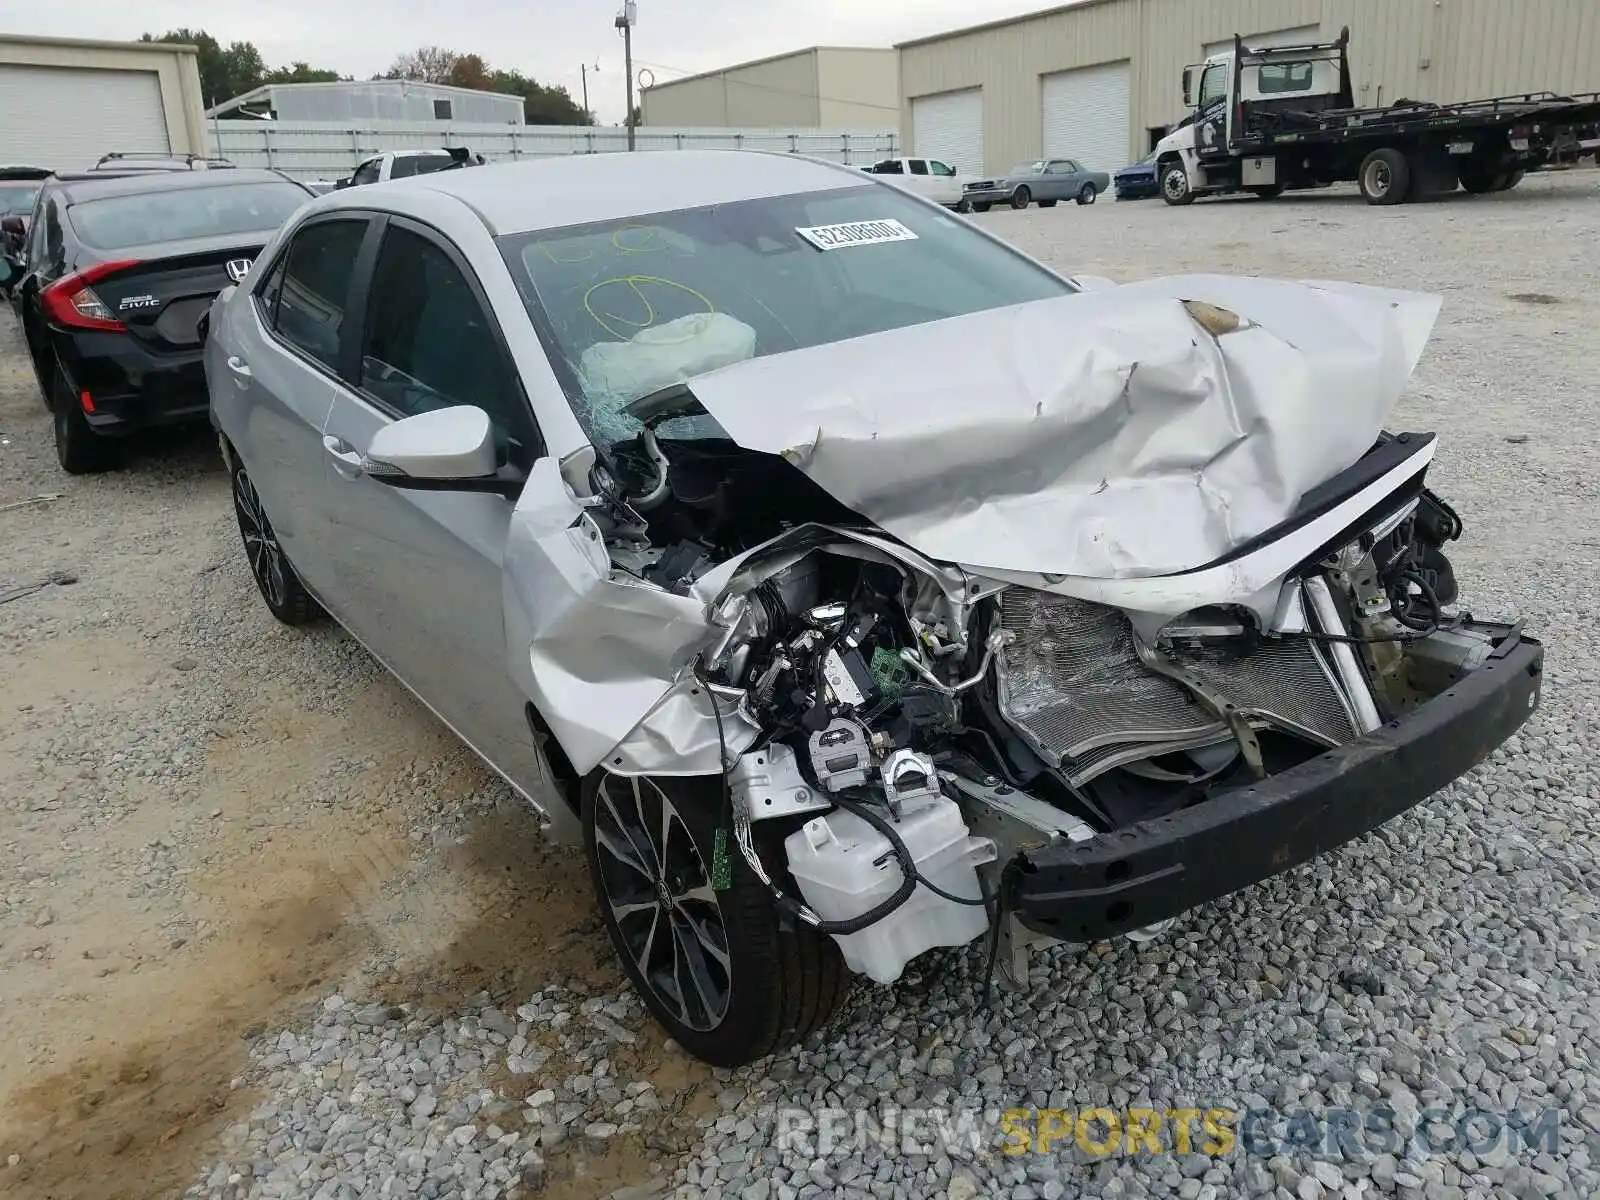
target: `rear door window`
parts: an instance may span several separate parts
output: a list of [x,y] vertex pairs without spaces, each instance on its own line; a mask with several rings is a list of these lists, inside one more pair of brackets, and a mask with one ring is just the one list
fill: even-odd
[[283,341],[329,370],[337,373],[341,336],[356,259],[368,228],[368,220],[362,218],[319,221],[298,232],[286,255],[276,301],[275,331]]

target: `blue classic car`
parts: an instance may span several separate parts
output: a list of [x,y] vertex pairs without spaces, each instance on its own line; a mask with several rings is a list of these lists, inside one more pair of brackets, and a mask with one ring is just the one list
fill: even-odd
[[1152,150],[1149,154],[1137,162],[1124,167],[1113,174],[1113,183],[1116,199],[1123,200],[1153,198],[1159,194],[1156,160],[1156,151]]

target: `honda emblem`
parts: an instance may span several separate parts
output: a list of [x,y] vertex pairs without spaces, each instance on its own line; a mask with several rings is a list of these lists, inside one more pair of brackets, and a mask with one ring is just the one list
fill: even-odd
[[253,264],[253,260],[245,258],[229,260],[226,264],[226,270],[231,280],[235,283],[241,282],[245,277]]

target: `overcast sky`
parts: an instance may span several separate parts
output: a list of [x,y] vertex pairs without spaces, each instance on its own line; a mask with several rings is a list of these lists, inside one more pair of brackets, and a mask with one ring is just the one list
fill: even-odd
[[[178,27],[204,28],[221,42],[254,41],[271,67],[298,59],[363,78],[386,69],[398,54],[427,44],[480,54],[493,66],[519,69],[546,83],[565,85],[575,98],[580,98],[580,63],[600,64],[600,74],[590,78],[590,100],[603,124],[620,121],[624,106],[621,38],[612,25],[621,0],[381,0],[69,0],[51,5],[24,0],[0,0],[0,27],[11,32],[116,39]],[[695,0],[640,0],[635,40],[636,67],[650,67],[658,80],[818,44],[878,46],[1050,6],[1050,0]]]

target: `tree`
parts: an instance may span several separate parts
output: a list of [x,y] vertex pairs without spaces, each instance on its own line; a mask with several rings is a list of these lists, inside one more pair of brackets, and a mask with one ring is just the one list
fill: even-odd
[[220,103],[246,92],[259,85],[266,68],[259,52],[250,42],[235,42],[225,49],[205,30],[179,28],[157,36],[147,33],[141,36],[141,41],[195,45],[197,49],[198,67],[203,94],[208,104]]
[[308,83],[349,81],[351,76],[341,76],[337,71],[315,68],[304,62],[298,60],[293,63],[267,72],[263,79],[263,83]]
[[195,45],[197,49],[198,67],[203,95],[208,105],[219,104],[244,94],[266,83],[338,81],[342,78],[336,71],[314,68],[302,61],[269,71],[259,50],[252,42],[236,41],[224,47],[206,31],[178,28],[157,36],[150,33],[142,34],[140,41]]
[[397,57],[386,76],[391,79],[400,79],[443,84],[449,83],[451,77],[462,57],[456,52],[436,46],[428,46]]
[[543,85],[515,70],[495,70],[490,77],[491,90],[503,93],[521,95],[524,99],[524,121],[532,125],[593,125],[594,121],[591,113],[587,112],[572,97],[565,87]]
[[478,54],[466,54],[458,57],[444,82],[452,86],[475,90],[490,91],[495,90],[493,73],[483,59]]

